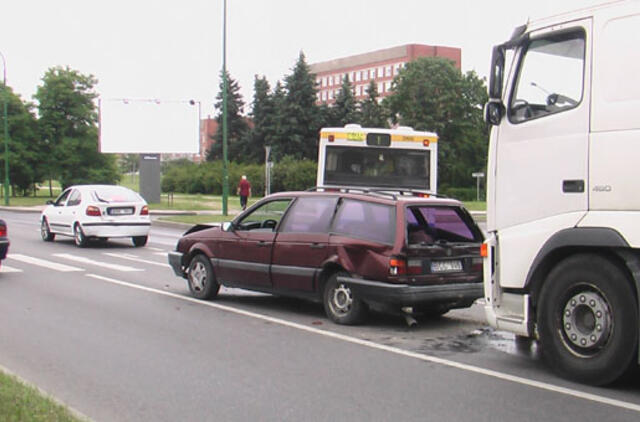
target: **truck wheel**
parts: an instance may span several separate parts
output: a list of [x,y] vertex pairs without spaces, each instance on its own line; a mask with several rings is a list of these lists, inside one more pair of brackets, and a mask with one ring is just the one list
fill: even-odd
[[587,384],[602,385],[613,382],[634,365],[638,344],[638,309],[633,288],[624,272],[612,262],[598,255],[585,254],[571,257],[558,264],[550,273],[542,289],[537,314],[537,322],[543,355],[550,366],[562,376]]
[[363,322],[368,311],[367,306],[363,301],[355,297],[351,289],[346,285],[337,281],[337,276],[348,276],[347,272],[336,272],[328,280],[325,286],[323,297],[323,302],[326,314],[334,323],[345,325],[354,325]]
[[216,279],[210,260],[204,254],[196,254],[190,262],[187,273],[188,286],[193,296],[199,299],[211,299],[215,297],[219,290],[220,286]]

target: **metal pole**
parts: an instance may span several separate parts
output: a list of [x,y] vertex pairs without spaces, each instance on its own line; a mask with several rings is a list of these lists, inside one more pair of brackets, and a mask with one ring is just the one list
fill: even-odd
[[224,0],[223,5],[223,117],[222,121],[223,137],[223,180],[222,211],[222,215],[227,216],[228,214],[228,209],[227,207],[229,191],[227,145],[227,95],[228,87],[226,65],[226,27],[227,1]]
[[6,60],[3,54],[0,53],[3,63],[3,100],[4,104],[3,109],[4,135],[4,157],[5,165],[4,198],[4,202],[5,206],[9,206],[9,188],[10,184],[9,175],[9,143],[8,124],[7,101],[8,94],[7,90],[6,73]]

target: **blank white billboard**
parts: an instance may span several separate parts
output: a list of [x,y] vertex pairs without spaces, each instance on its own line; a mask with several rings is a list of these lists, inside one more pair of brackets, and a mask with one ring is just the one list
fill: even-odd
[[99,101],[100,123],[100,152],[106,153],[199,153],[200,119],[199,102],[187,100],[183,101],[151,99],[101,99]]

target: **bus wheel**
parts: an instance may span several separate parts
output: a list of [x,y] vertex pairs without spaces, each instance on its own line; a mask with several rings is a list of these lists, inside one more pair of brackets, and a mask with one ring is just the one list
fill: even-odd
[[551,271],[542,289],[537,314],[537,322],[543,354],[548,364],[560,375],[583,383],[602,385],[613,382],[634,365],[638,343],[638,309],[633,288],[624,272],[612,262],[598,255],[584,254],[571,257],[561,262]]

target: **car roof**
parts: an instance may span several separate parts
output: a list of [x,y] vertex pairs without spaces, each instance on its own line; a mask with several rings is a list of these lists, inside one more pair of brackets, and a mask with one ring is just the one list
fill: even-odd
[[347,191],[349,192],[337,191],[320,190],[316,191],[297,191],[281,192],[270,195],[266,198],[298,197],[331,196],[354,199],[364,200],[377,203],[392,205],[399,203],[410,205],[419,205],[462,206],[461,202],[455,199],[435,196],[423,197],[413,195],[401,194],[397,191],[379,191],[375,190],[371,191]]

